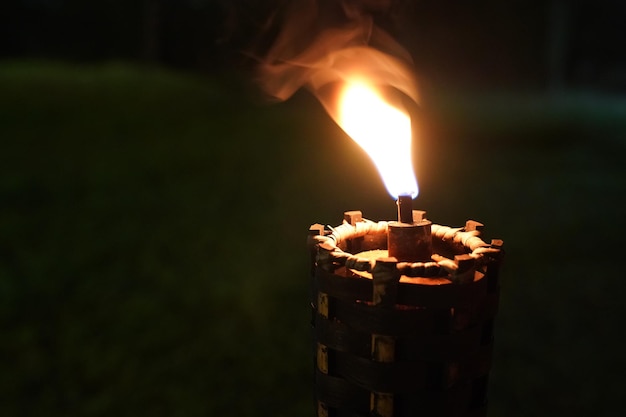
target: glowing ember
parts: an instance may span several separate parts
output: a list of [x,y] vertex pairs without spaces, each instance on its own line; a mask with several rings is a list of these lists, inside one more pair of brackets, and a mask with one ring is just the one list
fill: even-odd
[[411,149],[411,121],[409,115],[388,103],[374,87],[361,80],[354,80],[346,83],[340,95],[339,101],[337,122],[347,134],[365,150],[375,164],[389,193],[396,199],[401,195],[409,195],[414,198],[418,195],[418,188],[412,164]]

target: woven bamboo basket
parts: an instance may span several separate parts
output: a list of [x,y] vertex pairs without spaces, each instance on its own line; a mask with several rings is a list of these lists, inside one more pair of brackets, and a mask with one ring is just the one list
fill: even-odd
[[417,417],[486,416],[488,378],[491,364],[494,320],[497,311],[499,290],[498,274],[502,253],[502,241],[494,240],[487,244],[480,237],[482,224],[469,220],[462,229],[432,224],[432,261],[409,263],[386,257],[387,222],[374,222],[363,219],[360,212],[345,212],[343,224],[335,228],[312,225],[309,231],[309,243],[311,251],[311,298],[314,347],[316,416],[321,417],[365,416],[396,417],[413,416]]

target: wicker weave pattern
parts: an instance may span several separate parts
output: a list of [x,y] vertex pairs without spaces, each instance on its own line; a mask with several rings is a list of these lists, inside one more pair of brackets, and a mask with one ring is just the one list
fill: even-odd
[[[386,224],[365,221],[354,226],[346,223],[332,230],[329,235],[313,237],[311,241],[315,256],[311,273],[313,321],[316,355],[315,393],[318,404],[318,416],[376,416],[387,417],[418,416],[482,416],[486,414],[486,390],[492,354],[493,322],[498,306],[498,273],[502,242],[487,244],[480,239],[479,232],[433,225],[434,246],[447,249],[448,253],[472,256],[471,268],[462,272],[473,277],[464,283],[455,283],[454,275],[459,273],[459,262],[447,257],[454,267],[442,259],[420,265],[397,263],[393,271],[399,279],[384,282],[376,278],[375,264],[345,251],[353,238],[377,243],[383,242],[378,236],[385,233]],[[428,276],[447,277],[451,282],[439,285],[426,285],[399,281],[400,275],[416,276],[419,271]],[[380,340],[391,345],[392,353],[384,359],[375,354]],[[376,300],[376,285],[384,285],[383,295],[391,297],[392,302]],[[353,270],[373,271],[373,279],[356,275]]]

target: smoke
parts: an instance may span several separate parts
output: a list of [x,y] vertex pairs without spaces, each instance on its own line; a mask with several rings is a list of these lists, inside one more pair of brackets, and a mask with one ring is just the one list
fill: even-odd
[[306,87],[319,99],[334,118],[334,104],[337,88],[347,80],[358,78],[365,79],[387,93],[392,101],[398,101],[398,91],[409,97],[417,103],[419,99],[410,54],[388,33],[374,23],[374,15],[383,15],[391,10],[393,0],[293,0],[280,12],[276,12],[268,22],[266,31],[276,30],[274,41],[260,60],[258,68],[258,80],[261,87],[267,94],[278,100],[286,100],[300,88]]

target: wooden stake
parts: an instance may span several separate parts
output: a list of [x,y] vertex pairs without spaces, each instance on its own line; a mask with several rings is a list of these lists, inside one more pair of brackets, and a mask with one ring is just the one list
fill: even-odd
[[[383,258],[377,260],[372,272],[373,278],[373,303],[376,307],[391,309],[395,308],[398,286],[400,275],[397,265],[397,258]],[[379,362],[393,362],[395,357],[395,340],[392,336],[377,334],[372,334],[372,338],[371,342],[372,348],[372,359]],[[370,409],[373,416],[380,417],[392,417],[394,408],[394,398],[392,393],[386,393],[372,392],[370,398]]]
[[[348,239],[346,247],[347,251],[351,253],[360,253],[364,239],[362,236]],[[361,211],[348,211],[344,213],[344,222],[346,222],[352,226],[356,226],[357,223],[363,220]]]
[[307,244],[310,254],[310,274],[312,278],[315,272],[315,262],[317,254],[317,250],[316,243],[314,237],[319,235],[323,235],[325,227],[320,224],[312,224],[309,229],[307,240]]
[[[317,350],[316,359],[318,370],[322,373],[327,375],[329,372],[328,349],[326,345],[317,342]],[[329,313],[328,294],[319,291],[317,301],[317,310],[320,315],[326,319],[329,317]],[[329,417],[329,411],[327,405],[318,400],[317,417]]]
[[458,267],[456,273],[452,275],[452,281],[457,284],[468,284],[474,281],[475,269],[475,259],[471,255],[467,254],[463,254],[459,255],[455,255],[454,260]]
[[500,239],[492,239],[491,242],[490,247],[498,252],[490,254],[490,260],[487,265],[486,272],[486,277],[488,281],[488,286],[489,292],[493,292],[497,291],[499,284],[499,275],[500,263],[502,262],[503,252],[503,248],[504,242]]
[[464,230],[467,231],[477,231],[481,232],[484,228],[484,224],[481,223],[473,220],[467,220],[466,223]]
[[[308,243],[311,254],[311,275],[313,280],[316,268],[315,261],[318,246],[313,238],[316,236],[324,234],[324,226],[320,224],[315,224],[310,227],[308,237]],[[328,374],[328,347],[317,342],[316,353],[316,361],[318,369],[321,373]],[[328,295],[321,292],[317,292],[317,300],[316,307],[317,313],[323,317],[328,318]],[[323,402],[317,401],[317,417],[329,417],[328,407]]]

